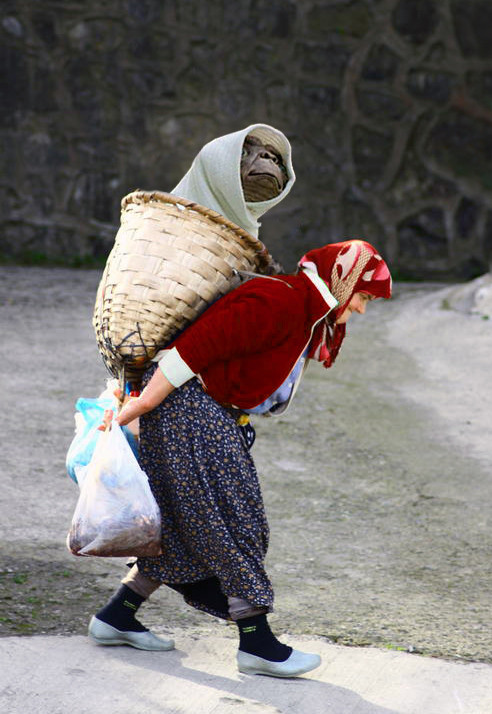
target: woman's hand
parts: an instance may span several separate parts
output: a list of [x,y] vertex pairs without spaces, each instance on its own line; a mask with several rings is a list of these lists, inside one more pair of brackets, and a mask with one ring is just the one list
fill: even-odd
[[[111,429],[114,414],[112,409],[106,409],[104,412],[102,421],[97,430],[104,431]],[[138,437],[138,418],[124,424],[128,424],[130,429],[135,436]],[[118,388],[113,391],[113,395],[119,400],[121,401],[121,389]],[[125,395],[123,402],[123,406],[126,406],[130,401],[136,398]],[[120,423],[118,418],[116,423]]]
[[105,431],[111,428],[111,425],[113,417],[113,411],[110,409],[104,411],[102,423],[97,427],[97,430],[104,431]]
[[157,368],[154,374],[148,384],[141,393],[139,397],[126,397],[123,406],[121,410],[116,418],[116,422],[121,426],[126,425],[158,406],[175,388],[166,378],[160,368]]
[[[157,369],[146,388],[142,392],[139,397],[134,397],[125,395],[122,407],[115,420],[121,426],[129,425],[132,432],[138,436],[138,418],[143,414],[153,409],[157,406],[174,390],[174,386],[169,382],[160,369]],[[102,423],[97,429],[103,431],[111,428],[111,424],[113,419],[113,410],[105,410]],[[115,397],[121,400],[121,391],[118,387],[113,393]],[[135,422],[134,429],[131,428],[132,426],[131,422]]]

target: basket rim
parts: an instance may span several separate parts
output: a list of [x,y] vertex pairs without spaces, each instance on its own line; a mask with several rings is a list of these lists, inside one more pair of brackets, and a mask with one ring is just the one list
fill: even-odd
[[143,204],[151,202],[177,204],[201,214],[235,232],[255,247],[258,253],[263,254],[268,262],[273,260],[272,256],[262,241],[221,214],[200,204],[169,193],[157,190],[151,191],[147,191],[140,189],[136,189],[123,197],[121,201],[121,210],[123,211],[131,204]]

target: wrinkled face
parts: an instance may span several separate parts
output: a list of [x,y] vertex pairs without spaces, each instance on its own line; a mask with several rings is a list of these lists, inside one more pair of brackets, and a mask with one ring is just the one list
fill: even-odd
[[350,318],[353,312],[357,312],[360,314],[364,314],[366,309],[367,303],[374,297],[366,293],[356,292],[352,297],[346,308],[336,321],[336,324],[345,324]]
[[265,201],[274,198],[280,194],[288,181],[287,172],[280,154],[269,144],[264,145],[258,138],[251,136],[246,136],[243,146],[240,171],[244,197],[246,201],[251,202]]

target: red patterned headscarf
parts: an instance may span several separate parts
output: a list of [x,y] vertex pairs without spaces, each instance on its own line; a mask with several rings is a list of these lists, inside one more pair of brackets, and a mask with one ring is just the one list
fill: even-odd
[[315,272],[327,285],[331,293],[340,304],[316,328],[311,341],[309,357],[321,361],[326,368],[331,367],[336,358],[346,333],[346,324],[336,325],[336,320],[346,309],[354,293],[361,292],[369,294],[376,298],[389,298],[391,294],[392,282],[389,270],[385,262],[372,245],[362,240],[351,240],[338,243],[330,244],[320,248],[311,250],[302,257],[298,264],[301,269]]

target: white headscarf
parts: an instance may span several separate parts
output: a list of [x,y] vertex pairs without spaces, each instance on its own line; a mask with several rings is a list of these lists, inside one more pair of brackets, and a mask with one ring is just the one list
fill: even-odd
[[[198,203],[219,213],[257,238],[260,225],[258,218],[277,204],[288,194],[294,183],[295,177],[291,159],[291,146],[284,134],[272,127],[264,124],[254,124],[242,130],[214,139],[203,147],[194,160],[190,169],[172,191],[175,195]],[[245,202],[243,194],[240,173],[240,165],[244,140],[249,135],[256,137],[266,144],[272,145],[281,155],[287,172],[288,180],[282,192],[275,198],[260,202]]]

